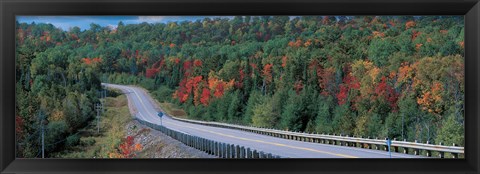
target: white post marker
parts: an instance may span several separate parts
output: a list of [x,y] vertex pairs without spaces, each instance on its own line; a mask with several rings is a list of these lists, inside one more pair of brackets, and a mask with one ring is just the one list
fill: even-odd
[[160,124],[162,127],[162,121],[163,113],[161,112],[159,112],[158,115],[160,118]]

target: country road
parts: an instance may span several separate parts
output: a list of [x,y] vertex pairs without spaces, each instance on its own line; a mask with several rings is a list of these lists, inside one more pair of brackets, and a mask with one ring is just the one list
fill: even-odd
[[[162,120],[162,125],[168,128],[189,134],[216,141],[249,147],[261,151],[289,158],[390,158],[389,153],[384,151],[357,148],[316,143],[291,140],[237,130],[187,123],[175,120],[166,115]],[[137,87],[109,84],[102,83],[105,86],[122,90],[126,94],[128,99],[134,106],[137,112],[136,117],[151,123],[160,124],[160,119],[157,115],[158,112],[152,98],[141,89]],[[392,158],[421,158],[423,157],[392,152]]]

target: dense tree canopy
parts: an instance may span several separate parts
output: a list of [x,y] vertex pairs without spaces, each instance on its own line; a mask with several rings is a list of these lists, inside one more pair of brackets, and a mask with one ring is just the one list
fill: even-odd
[[[52,136],[47,138],[51,151],[61,147],[56,142],[74,133],[93,117],[93,104],[98,102],[97,92],[101,82],[129,84],[138,84],[146,88],[162,101],[173,102],[184,108],[190,118],[235,123],[297,131],[344,134],[368,137],[388,137],[414,141],[464,145],[464,25],[462,17],[427,16],[423,17],[359,16],[307,16],[291,18],[284,16],[238,16],[231,19],[221,18],[152,24],[146,23],[125,25],[120,22],[117,28],[105,27],[94,24],[89,29],[81,31],[77,26],[65,32],[49,24],[17,24],[17,138],[20,142],[18,156],[35,157],[38,152],[38,135],[41,119],[48,120],[47,131]],[[40,111],[47,118],[40,118]]]

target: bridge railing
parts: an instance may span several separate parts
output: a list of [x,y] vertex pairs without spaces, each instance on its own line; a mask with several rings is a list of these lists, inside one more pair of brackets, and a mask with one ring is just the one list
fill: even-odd
[[254,158],[252,159],[261,158],[283,158],[280,156],[269,153],[267,153],[260,151],[247,147],[215,141],[208,139],[192,135],[176,130],[172,129],[159,125],[148,122],[140,119],[136,119],[138,122],[151,128],[159,131],[183,143],[188,146],[205,152],[211,155],[217,156],[221,158]]
[[[388,151],[388,147],[386,141],[388,139],[373,139],[369,138],[345,136],[322,134],[316,134],[296,132],[263,128],[215,122],[202,121],[179,118],[170,116],[173,119],[180,121],[191,123],[211,126],[234,129],[270,136],[293,140],[317,143],[337,145],[379,150]],[[426,143],[399,141],[395,139],[391,141],[391,151],[407,154],[419,155],[423,155],[428,157],[432,157],[432,152],[436,152],[439,158],[445,158],[445,154],[451,154],[451,158],[458,158],[460,154],[464,154],[464,147],[459,147],[454,144],[451,146],[446,146],[441,143],[437,145]]]

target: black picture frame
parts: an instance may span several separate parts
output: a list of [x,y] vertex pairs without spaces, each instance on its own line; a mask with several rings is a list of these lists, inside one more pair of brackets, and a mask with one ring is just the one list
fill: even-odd
[[[0,71],[0,173],[7,173],[187,173],[367,173],[465,173],[470,174],[479,173],[480,169],[479,151],[480,146],[479,121],[479,87],[480,75],[479,71],[480,45],[480,4],[478,0],[257,0],[155,0],[62,0],[0,0],[1,25]],[[230,159],[109,159],[15,159],[14,117],[15,109],[15,15],[465,15],[465,21],[465,125],[465,159],[394,159],[390,160],[374,159],[260,159],[256,160]]]

